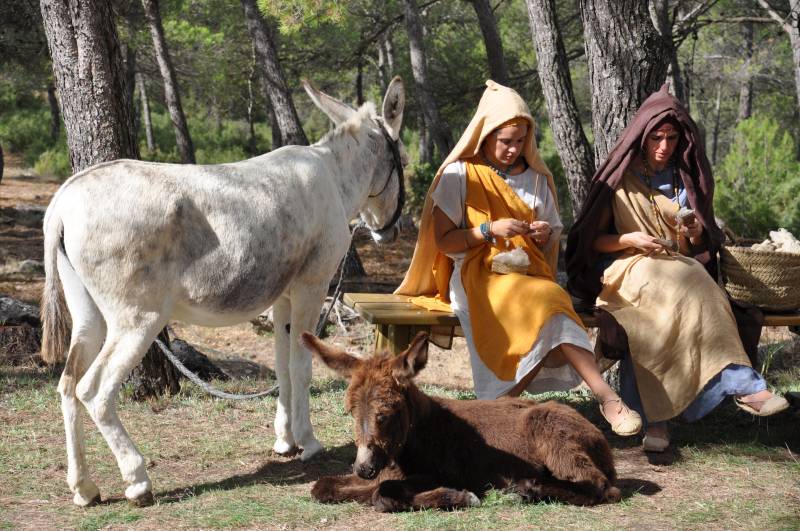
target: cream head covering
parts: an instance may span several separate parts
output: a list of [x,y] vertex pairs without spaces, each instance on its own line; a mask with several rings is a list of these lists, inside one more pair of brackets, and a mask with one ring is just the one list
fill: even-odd
[[[485,139],[493,131],[510,120],[517,118],[524,119],[529,125],[522,154],[530,167],[536,172],[546,176],[553,199],[557,200],[552,174],[541,158],[536,145],[535,136],[535,124],[526,103],[516,91],[487,79],[485,89],[475,114],[456,145],[439,168],[429,189],[424,203],[418,238],[411,264],[403,281],[394,293],[409,295],[431,294],[436,291],[432,270],[437,251],[434,241],[432,212],[434,206],[431,197],[446,166],[458,160],[472,158],[478,154]],[[553,246],[551,251],[546,257],[552,271],[556,272],[556,265],[558,246]]]

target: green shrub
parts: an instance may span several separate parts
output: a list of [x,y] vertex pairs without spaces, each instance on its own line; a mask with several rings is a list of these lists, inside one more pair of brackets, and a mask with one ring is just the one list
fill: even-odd
[[24,109],[18,108],[0,115],[0,141],[8,152],[21,154],[27,165],[33,165],[42,153],[54,145],[49,132],[50,115],[47,109]]
[[34,165],[34,171],[41,177],[64,179],[70,176],[72,172],[68,151],[65,144],[59,143],[58,145],[45,151],[39,156]]
[[406,169],[408,187],[407,192],[405,211],[410,214],[416,219],[420,219],[425,197],[439,166],[432,163],[422,163],[418,162],[410,165]]
[[797,159],[793,139],[774,119],[758,116],[753,117],[738,124],[731,148],[717,170],[715,202],[716,213],[738,236],[762,239],[767,237],[769,231],[783,226],[795,234],[800,234],[800,163]]

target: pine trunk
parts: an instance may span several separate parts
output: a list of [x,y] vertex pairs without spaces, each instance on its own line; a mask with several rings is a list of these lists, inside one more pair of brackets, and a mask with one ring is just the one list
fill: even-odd
[[186,164],[196,164],[194,148],[182,107],[177,79],[165,39],[158,0],[142,0],[145,16],[149,25],[156,56],[164,86],[165,101],[168,109],[175,133],[177,146],[182,162]]
[[300,122],[278,58],[273,36],[273,30],[259,12],[255,0],[241,0],[248,29],[254,45],[265,87],[266,95],[269,100],[281,133],[281,145],[308,145],[308,141]]
[[47,86],[48,103],[50,112],[50,138],[54,141],[57,139],[60,132],[60,124],[61,120],[57,96],[56,95],[56,90],[54,85],[51,81]]
[[422,23],[420,19],[415,0],[403,0],[405,8],[405,20],[408,37],[410,53],[410,59],[413,77],[416,85],[418,100],[424,114],[425,123],[434,143],[438,149],[440,158],[444,158],[450,151],[452,146],[452,141],[448,132],[439,115],[436,103],[433,97],[427,70]]
[[509,81],[508,72],[504,56],[502,41],[498,32],[496,20],[490,4],[488,0],[469,0],[473,6],[476,14],[483,37],[491,79],[503,85],[508,85]]
[[[131,94],[125,89],[123,63],[113,15],[110,4],[101,0],[41,0],[41,9],[53,66],[56,87],[61,97],[61,109],[67,135],[67,140],[73,172],[77,172],[97,163],[123,158],[139,159],[138,147],[133,132],[133,120],[129,98]],[[165,376],[177,382],[177,371],[152,345],[146,356],[155,356],[158,362],[144,369],[143,381],[149,382],[147,392],[134,391],[141,396],[178,390],[176,385],[162,386]]]
[[743,51],[745,55],[745,59],[742,68],[742,74],[740,82],[739,105],[738,110],[737,123],[750,118],[752,111],[752,90],[753,86],[751,70],[752,68],[753,50],[754,28],[752,22],[745,22],[742,27],[744,40],[744,44]]
[[664,83],[669,59],[664,50],[663,41],[652,24],[648,11],[647,0],[581,0],[581,8],[592,101],[592,109],[595,150],[595,163],[598,167],[608,154],[644,99]]
[[567,58],[557,19],[554,0],[527,0],[527,5],[530,25],[537,56],[537,69],[547,105],[550,124],[557,149],[565,171],[568,184],[574,217],[577,216],[588,193],[590,182],[595,170],[594,156],[581,124],[574,95]]
[[136,75],[137,84],[139,89],[139,93],[141,105],[141,119],[145,130],[146,144],[149,152],[153,152],[155,148],[152,124],[145,79],[142,73],[138,72]]

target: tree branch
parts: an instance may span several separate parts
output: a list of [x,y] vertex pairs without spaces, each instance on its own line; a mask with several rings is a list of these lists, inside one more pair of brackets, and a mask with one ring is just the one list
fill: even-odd
[[790,33],[792,28],[790,24],[775,10],[772,7],[766,0],[756,0],[759,4],[769,15],[772,19],[779,23],[786,33]]

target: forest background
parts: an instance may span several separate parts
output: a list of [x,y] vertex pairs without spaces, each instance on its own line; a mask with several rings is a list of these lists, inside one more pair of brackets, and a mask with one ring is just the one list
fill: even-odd
[[[717,179],[716,212],[738,235],[762,238],[780,225],[800,234],[800,154],[798,0],[653,0],[649,2],[607,2],[528,0],[428,0],[278,1],[260,0],[258,18],[265,28],[292,105],[307,141],[317,141],[330,127],[328,120],[301,91],[300,78],[307,78],[324,91],[354,105],[379,99],[393,74],[405,79],[407,98],[403,137],[411,162],[407,175],[410,196],[406,210],[416,215],[435,169],[469,120],[488,77],[512,86],[526,99],[537,121],[540,149],[557,179],[563,218],[568,226],[593,170],[640,101],[634,101],[606,127],[598,116],[598,97],[621,98],[592,75],[592,46],[608,47],[615,34],[599,35],[587,29],[594,4],[607,4],[616,16],[647,26],[640,35],[656,35],[655,45],[630,41],[621,52],[634,56],[637,48],[651,46],[660,78],[627,90],[640,98],[667,78],[704,132],[707,152]],[[288,137],[269,91],[270,80],[251,28],[253,0],[148,0],[112,2],[139,154],[142,159],[207,164],[239,160],[275,149]],[[34,0],[6,0],[0,10],[0,145],[7,155],[18,155],[41,176],[64,178],[76,169],[68,144],[40,3]],[[557,96],[575,115],[571,117],[546,94],[558,65],[536,57],[548,51],[545,40],[558,43],[568,86]],[[154,3],[173,70],[172,87],[157,57],[151,14]],[[571,160],[563,132],[568,117],[585,139],[574,142],[584,153]],[[176,94],[185,125],[174,118]],[[624,12],[646,9],[646,20]]]

